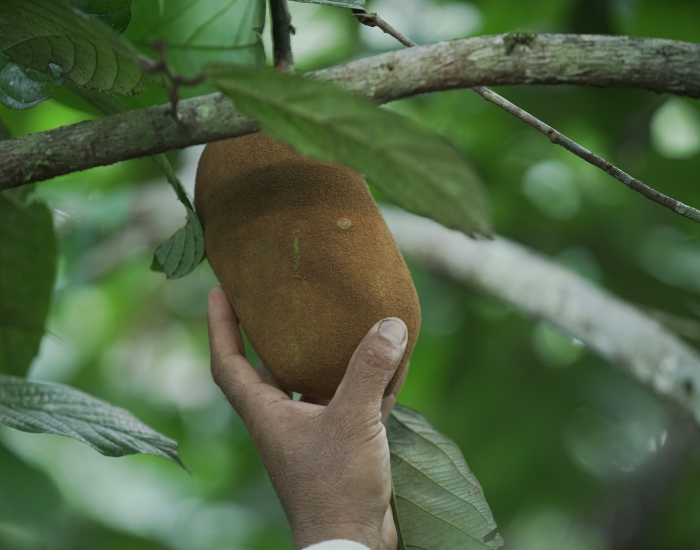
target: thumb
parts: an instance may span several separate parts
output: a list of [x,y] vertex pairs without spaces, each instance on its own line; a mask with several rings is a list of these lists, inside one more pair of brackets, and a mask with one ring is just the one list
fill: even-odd
[[401,319],[391,317],[380,321],[372,327],[354,352],[344,377],[328,407],[346,412],[353,410],[355,415],[360,412],[374,416],[380,412],[381,403],[387,386],[402,359],[407,343],[407,327]]

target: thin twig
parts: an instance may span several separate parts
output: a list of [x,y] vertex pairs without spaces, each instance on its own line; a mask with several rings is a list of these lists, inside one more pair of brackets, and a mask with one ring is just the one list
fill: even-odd
[[538,119],[492,91],[488,88],[479,86],[471,88],[488,101],[500,107],[548,137],[552,143],[559,145],[591,164],[599,168],[650,200],[700,224],[700,211],[696,209],[659,192],[627,174],[601,157],[591,152]]
[[360,23],[370,27],[378,27],[385,33],[390,35],[395,38],[405,46],[410,47],[418,45],[395,29],[375,13],[367,13],[365,10],[353,9],[353,17],[357,18]]
[[185,77],[177,74],[167,61],[167,45],[164,39],[155,40],[151,45],[159,54],[159,58],[156,60],[145,58],[141,60],[141,70],[145,73],[150,75],[164,73],[168,76],[170,83],[168,90],[168,96],[171,102],[171,107],[169,112],[176,121],[180,122],[177,107],[180,99],[179,86],[194,86],[204,81],[204,75],[198,75],[194,77]]
[[[501,108],[545,135],[553,143],[561,146],[592,165],[597,167],[635,191],[652,201],[672,211],[693,221],[700,223],[700,211],[666,195],[650,187],[639,180],[634,178],[601,157],[593,153],[488,88],[483,85],[470,88],[488,101]],[[367,26],[378,27],[386,33],[391,35],[404,45],[413,48],[416,44],[388,24],[376,14],[371,14],[357,10],[353,10],[353,16]],[[512,52],[514,45],[520,43],[527,46],[537,37],[534,33],[516,33],[511,39],[508,45],[508,53]]]
[[292,74],[294,73],[294,66],[293,57],[291,49],[291,34],[294,34],[294,28],[291,24],[291,19],[288,8],[287,0],[270,0],[270,11],[272,23],[273,50],[274,56],[274,66],[279,71]]

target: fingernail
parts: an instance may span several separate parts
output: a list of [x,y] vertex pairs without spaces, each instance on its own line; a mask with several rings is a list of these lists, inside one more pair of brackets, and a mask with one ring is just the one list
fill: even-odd
[[406,335],[406,331],[403,324],[391,319],[386,319],[381,324],[379,328],[379,333],[385,338],[398,346],[403,342]]

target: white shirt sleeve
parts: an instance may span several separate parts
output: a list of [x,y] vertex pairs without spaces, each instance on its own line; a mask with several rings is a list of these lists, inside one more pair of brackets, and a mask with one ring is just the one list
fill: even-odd
[[347,540],[331,540],[312,545],[303,550],[369,550],[369,548],[362,544]]

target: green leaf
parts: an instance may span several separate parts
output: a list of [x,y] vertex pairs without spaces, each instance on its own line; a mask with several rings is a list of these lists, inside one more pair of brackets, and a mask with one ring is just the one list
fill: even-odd
[[86,15],[105,24],[120,34],[125,31],[131,20],[131,6],[132,0],[61,0],[62,2],[71,6]]
[[51,213],[45,204],[38,202],[25,202],[28,187],[0,194],[0,372],[24,375],[38,351],[45,329],[45,323],[56,273],[57,255],[57,244],[54,232]]
[[82,88],[67,80],[56,92],[54,99],[74,109],[85,111],[98,116],[118,114],[130,110],[116,96],[93,90]]
[[[145,49],[155,40],[161,38],[167,41],[168,49],[168,61],[178,74],[191,75],[198,74],[202,66],[211,63],[229,63],[239,65],[250,65],[265,66],[266,62],[261,32],[265,22],[266,0],[225,0],[218,2],[202,0],[168,0],[162,13],[158,14],[154,6],[148,2],[135,2],[133,6],[134,23],[127,33],[134,43]],[[211,84],[201,84],[194,87],[183,87],[180,91],[183,98],[215,91]]]
[[186,193],[165,155],[160,154],[150,157],[163,172],[187,211],[186,225],[180,229],[162,245],[156,249],[151,266],[152,271],[164,272],[169,280],[183,277],[192,272],[204,259],[205,251],[204,236],[202,226]]
[[305,3],[314,3],[338,7],[357,9],[365,9],[365,0],[344,1],[340,0],[293,0],[293,1]]
[[114,457],[140,453],[155,455],[169,459],[186,470],[177,452],[177,443],[144,424],[127,411],[65,385],[36,382],[13,376],[0,375],[0,423],[24,432],[57,434],[71,437],[88,445],[104,455]]
[[[39,529],[53,521],[63,502],[59,492],[48,474],[23,461],[0,442],[0,485],[3,489],[0,493],[0,515],[3,519],[3,523],[16,523],[31,525],[33,529]],[[0,534],[0,541],[7,541]],[[41,499],[35,496],[41,494]]]
[[138,54],[133,46],[114,32],[106,25],[75,12],[65,4],[52,0],[1,0],[0,5],[0,50],[14,62],[23,67],[50,74],[51,64],[61,67],[63,75],[82,87],[110,93],[131,94],[139,92],[161,81],[146,75],[140,69]]
[[169,280],[183,277],[189,274],[200,264],[204,257],[204,239],[202,227],[194,211],[188,207],[186,225],[175,233],[170,239],[156,249],[151,267],[152,271],[164,272]]
[[496,525],[480,484],[467,465],[459,449],[454,443],[434,429],[420,414],[398,404],[386,424],[391,456],[391,467],[394,491],[393,506],[400,541],[399,548],[428,550],[475,549],[498,548],[505,543],[496,530]]
[[479,178],[465,158],[448,142],[436,134],[392,112],[382,109],[331,84],[279,73],[271,70],[216,65],[205,68],[205,74],[219,89],[233,98],[237,108],[258,120],[263,131],[275,139],[289,143],[302,154],[319,159],[343,164],[366,174],[387,198],[399,206],[417,214],[430,217],[447,226],[468,233],[490,233],[490,225],[486,195]]
[[28,109],[50,98],[52,94],[44,92],[47,86],[47,81],[36,81],[32,79],[16,64],[10,61],[7,57],[0,53],[0,103],[11,109],[21,110]]
[[[150,158],[165,175],[180,201],[184,205],[187,212],[187,218],[186,225],[175,233],[168,241],[156,249],[151,266],[151,270],[165,273],[168,279],[174,279],[183,277],[189,274],[200,264],[204,257],[204,239],[203,230],[189,198],[184,188],[178,179],[167,157],[163,154],[157,154]],[[94,91],[81,89],[73,86],[69,86],[72,91],[98,111],[109,115],[123,112],[129,109],[115,97]]]

